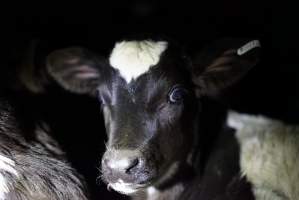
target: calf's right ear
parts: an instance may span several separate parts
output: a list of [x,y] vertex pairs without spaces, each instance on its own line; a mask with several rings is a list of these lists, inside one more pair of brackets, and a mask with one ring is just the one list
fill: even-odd
[[84,48],[78,47],[69,48],[57,50],[53,52],[47,56],[46,64],[47,70],[50,76],[56,81],[65,89],[71,92],[82,94],[90,94],[94,93],[101,83],[105,81],[110,75],[111,71],[106,63],[105,59],[98,56],[94,54],[88,50]]
[[196,94],[199,96],[212,96],[216,95],[224,89],[230,86],[242,78],[252,67],[256,65],[260,57],[260,50],[261,45],[259,40],[239,39],[228,38],[224,38],[213,43],[207,46],[200,51],[193,61],[193,67],[192,80],[196,87]]

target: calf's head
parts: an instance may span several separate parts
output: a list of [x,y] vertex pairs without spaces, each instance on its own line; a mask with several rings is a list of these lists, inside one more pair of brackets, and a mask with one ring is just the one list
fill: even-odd
[[214,93],[236,81],[252,67],[257,61],[259,41],[225,39],[214,43],[200,51],[193,61],[179,47],[169,42],[148,40],[136,41],[123,41],[116,44],[108,58],[102,57],[83,48],[76,47],[58,50],[49,55],[47,61],[47,69],[50,75],[61,85],[66,89],[73,92],[92,95],[98,98],[102,106],[108,138],[107,149],[102,159],[102,171],[104,180],[115,190],[122,193],[129,194],[162,181],[171,169],[173,173],[180,163],[185,163],[192,150],[197,122],[196,117],[199,111],[198,99],[202,96]]

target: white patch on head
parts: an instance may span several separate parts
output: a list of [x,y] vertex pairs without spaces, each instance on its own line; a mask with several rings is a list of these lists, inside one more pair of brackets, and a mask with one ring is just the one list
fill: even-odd
[[108,185],[114,190],[120,193],[128,195],[129,194],[131,194],[137,191],[136,189],[132,188],[132,184],[128,183],[125,183],[123,180],[119,179],[118,180],[116,183],[112,183]]
[[111,66],[118,70],[120,74],[126,81],[128,83],[133,79],[135,79],[141,75],[147,72],[150,68],[158,63],[160,59],[160,55],[167,49],[168,43],[164,41],[155,42],[150,40],[145,40],[143,41],[124,41],[116,44],[110,56],[109,60]]
[[7,181],[3,175],[2,173],[5,172],[5,173],[9,173],[13,175],[18,176],[18,174],[16,170],[14,169],[15,163],[14,161],[4,156],[0,155],[0,200],[4,200],[6,199],[5,196],[9,191],[9,189]]

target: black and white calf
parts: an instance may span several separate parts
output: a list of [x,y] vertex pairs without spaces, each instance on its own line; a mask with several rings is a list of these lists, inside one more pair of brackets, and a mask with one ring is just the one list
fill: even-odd
[[[117,42],[108,59],[102,57],[86,49],[77,47],[58,50],[50,54],[47,59],[47,69],[52,78],[69,91],[81,94],[88,94],[98,98],[101,103],[105,121],[108,138],[107,149],[102,159],[102,178],[107,183],[109,188],[124,194],[134,196],[138,199],[180,199],[193,184],[202,185],[200,181],[202,175],[199,170],[206,167],[207,163],[197,163],[202,154],[198,151],[202,142],[200,138],[213,133],[203,132],[200,126],[205,117],[201,111],[205,106],[200,101],[202,97],[216,94],[238,80],[253,66],[257,63],[260,44],[258,40],[222,39],[203,49],[192,59],[184,53],[178,45],[169,41],[141,40],[130,40]],[[198,191],[206,188],[197,187]]]
[[48,126],[43,123],[32,123],[27,119],[31,117],[31,113],[24,113],[18,109],[14,101],[5,94],[1,96],[0,101],[0,200],[83,200],[87,199],[87,193],[84,182],[79,174],[71,166],[67,161],[66,156],[57,143],[51,136]]

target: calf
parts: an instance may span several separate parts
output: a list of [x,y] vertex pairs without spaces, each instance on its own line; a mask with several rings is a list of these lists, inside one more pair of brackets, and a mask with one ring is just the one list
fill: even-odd
[[228,116],[228,125],[237,130],[236,134],[241,148],[240,161],[242,174],[253,184],[253,190],[257,200],[293,200],[298,199],[299,193],[298,178],[299,180],[299,172],[298,167],[299,163],[298,159],[299,149],[299,127],[260,115],[257,116],[231,111]]
[[[58,50],[50,54],[47,59],[47,73],[65,89],[80,94],[88,94],[98,98],[102,106],[108,138],[106,151],[102,159],[102,179],[107,183],[108,187],[118,192],[135,197],[137,199],[182,199],[192,184],[199,184],[197,180],[202,178],[199,169],[208,164],[198,162],[203,155],[199,151],[202,137],[213,133],[203,132],[200,126],[204,117],[202,111],[205,106],[201,100],[205,96],[213,96],[237,81],[253,66],[257,63],[260,44],[258,40],[228,39],[219,40],[203,49],[192,59],[175,43],[170,41],[147,39],[149,40],[127,40],[116,43],[109,57],[105,58],[94,53],[84,48],[74,47]],[[205,189],[196,187],[198,191]]]

